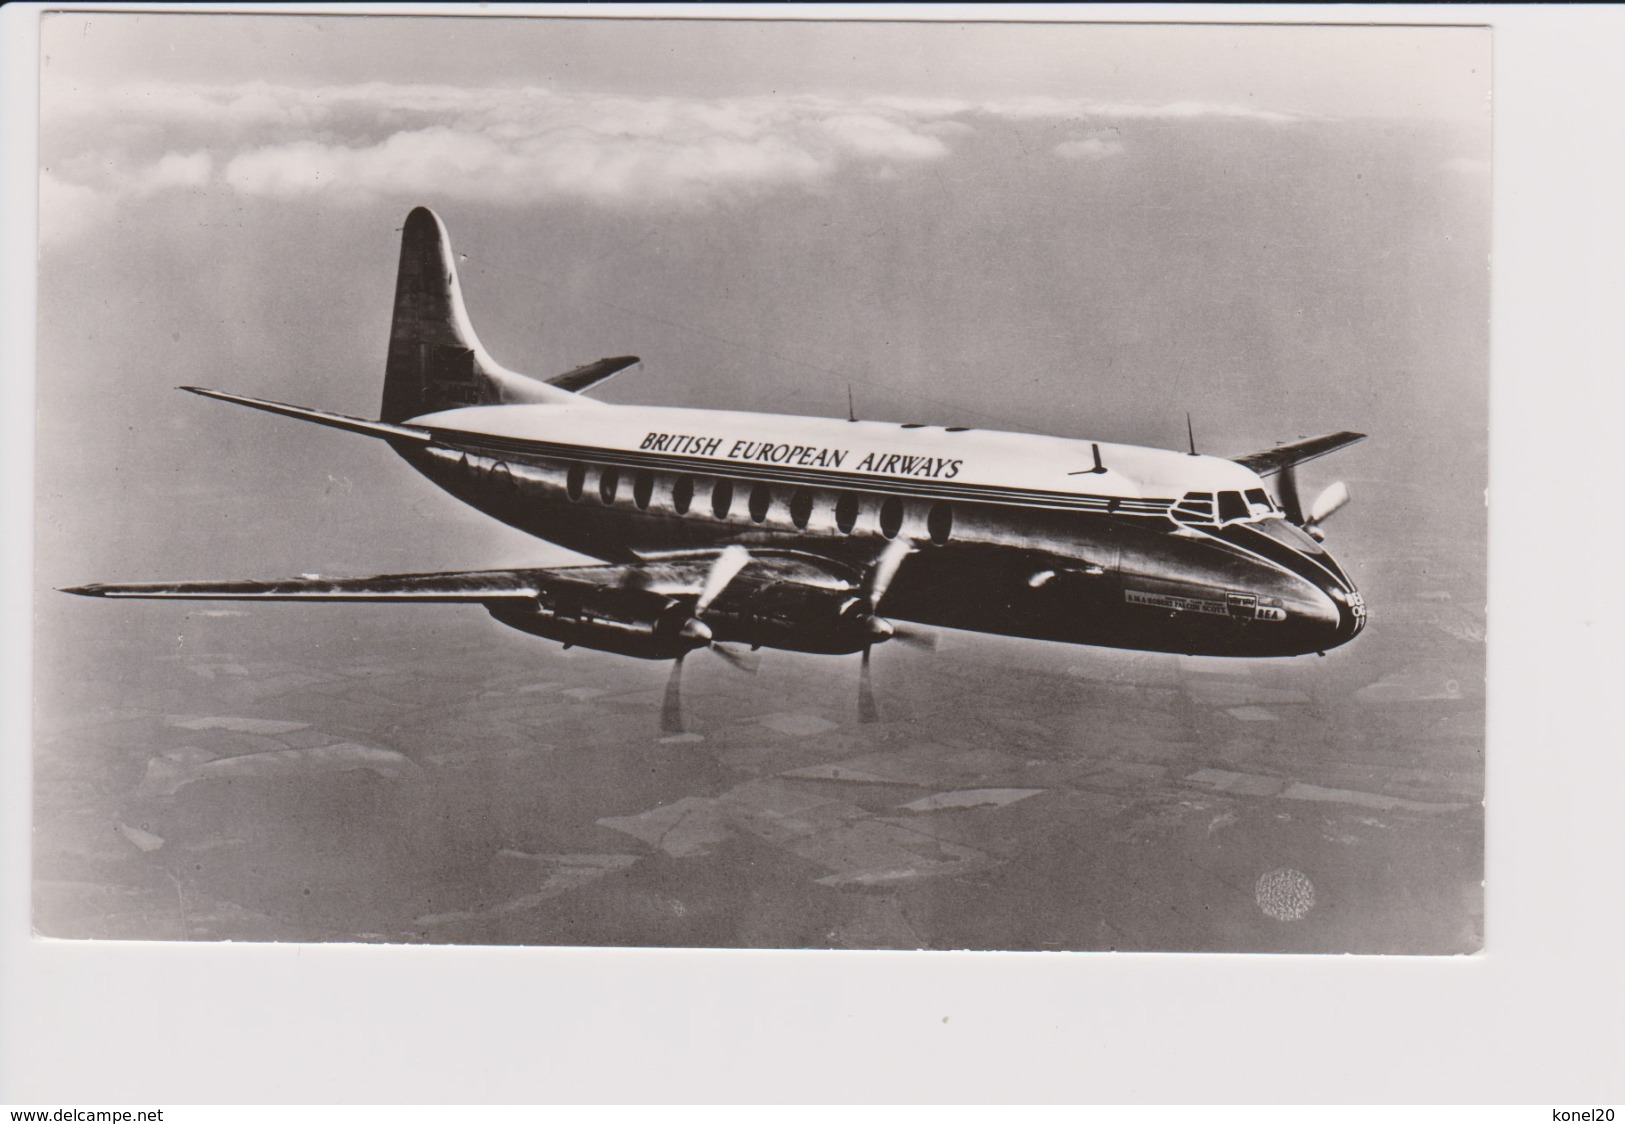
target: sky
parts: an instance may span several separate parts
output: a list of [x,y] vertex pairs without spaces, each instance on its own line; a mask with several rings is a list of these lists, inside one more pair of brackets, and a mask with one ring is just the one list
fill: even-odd
[[[1182,444],[1187,409],[1203,451],[1239,454],[1303,434],[1359,428],[1390,469],[1429,469],[1441,444],[1464,461],[1463,487],[1483,474],[1487,347],[1488,35],[1479,29],[1234,28],[264,17],[70,13],[46,18],[42,34],[40,357],[41,459],[41,554],[51,583],[197,571],[423,568],[531,561],[548,550],[435,496],[373,445],[177,396],[170,387],[193,383],[363,415],[377,408],[400,221],[413,205],[435,206],[452,232],[474,324],[502,363],[544,377],[602,355],[639,353],[645,362],[599,392],[607,400],[840,415],[850,392],[862,416],[1039,431],[1166,446]],[[1357,450],[1342,465],[1352,477],[1374,465]]]

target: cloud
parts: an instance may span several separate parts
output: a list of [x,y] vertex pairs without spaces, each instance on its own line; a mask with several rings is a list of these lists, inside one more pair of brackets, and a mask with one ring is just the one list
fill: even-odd
[[574,197],[601,202],[697,201],[729,192],[811,183],[829,173],[828,160],[774,136],[739,138],[716,135],[681,144],[645,137],[602,138],[577,135],[511,138],[433,128],[397,133],[374,145],[350,146],[300,142],[257,149],[237,155],[224,169],[223,182],[243,194],[285,197],[320,195],[360,198],[435,194],[497,202],[517,202],[549,195]]
[[[846,171],[887,180],[951,156],[956,146],[998,121],[1121,122],[1210,118],[1282,124],[1299,118],[1253,107],[1190,102],[1148,105],[1037,98],[982,102],[935,98],[781,95],[723,98],[636,97],[533,86],[480,88],[383,83],[298,87],[253,82],[234,85],[155,83],[49,91],[42,107],[43,138],[53,149],[54,198],[63,206],[84,205],[91,216],[120,201],[179,189],[278,198],[318,197],[340,204],[430,196],[510,203],[562,197],[609,207],[704,206],[773,192],[811,189]],[[1124,151],[1116,128],[1062,142],[1052,150],[1064,160],[1099,160]],[[57,230],[82,229],[86,223],[63,219]]]
[[115,204],[110,197],[94,188],[65,179],[47,170],[41,173],[39,180],[39,234],[41,242],[48,245],[68,241],[99,226],[111,216]]
[[139,192],[148,193],[166,188],[203,187],[209,182],[213,164],[212,157],[206,152],[199,151],[189,154],[169,153],[143,171],[139,181],[135,186]]
[[67,163],[66,169],[42,168],[39,180],[39,217],[41,241],[50,244],[67,241],[94,229],[114,216],[122,200],[149,196],[174,189],[206,189],[212,176],[213,160],[207,152],[170,153],[143,167],[130,168],[117,158],[93,153]]
[[1284,125],[1307,120],[1306,116],[1243,105],[1186,101],[1167,103],[1112,103],[1044,97],[1034,97],[993,102],[978,107],[980,112],[1011,119],[1030,119],[1140,121],[1156,121],[1214,119]]
[[829,118],[821,122],[821,127],[838,147],[858,156],[886,160],[927,160],[948,155],[948,146],[939,137],[920,132],[919,128],[871,113],[852,113]]
[[1068,160],[1101,160],[1120,154],[1124,151],[1124,145],[1118,137],[1110,134],[1102,135],[1098,134],[1084,138],[1065,141],[1055,146],[1052,151],[1055,155]]
[[[164,85],[69,91],[46,106],[46,131],[76,138],[100,123],[95,149],[69,153],[54,162],[68,180],[103,191],[145,194],[155,187],[211,187],[252,196],[320,196],[338,202],[362,202],[381,196],[438,196],[509,202],[561,195],[605,205],[697,204],[819,183],[846,169],[893,172],[948,156],[953,132],[939,110],[959,111],[960,103],[908,103],[785,96],[697,99],[570,93],[540,87],[468,88],[374,83],[301,89],[252,83],[240,87]],[[200,146],[189,154],[169,150],[182,138]],[[202,146],[221,151],[217,161]]]

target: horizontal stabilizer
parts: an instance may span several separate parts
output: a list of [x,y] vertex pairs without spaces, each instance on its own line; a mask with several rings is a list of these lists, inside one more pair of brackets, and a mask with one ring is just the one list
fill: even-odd
[[192,581],[86,585],[62,590],[76,595],[114,598],[200,600],[365,602],[478,603],[535,598],[539,594],[538,571],[497,570],[493,571],[399,574],[357,578],[328,578],[313,576],[271,581]]
[[183,386],[178,388],[198,395],[247,406],[321,425],[382,438],[399,438],[422,442],[432,441],[432,435],[426,430],[410,426],[358,418],[341,414],[290,405],[191,386]]
[[1270,450],[1229,458],[1262,476],[1267,476],[1328,454],[1364,439],[1366,435],[1349,431],[1340,431],[1278,446]]
[[572,392],[579,393],[607,380],[619,372],[640,362],[640,358],[636,356],[619,356],[600,359],[546,380],[549,385]]

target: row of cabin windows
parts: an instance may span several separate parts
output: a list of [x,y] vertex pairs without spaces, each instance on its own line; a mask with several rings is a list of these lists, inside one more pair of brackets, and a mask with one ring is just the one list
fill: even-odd
[[[946,543],[952,534],[953,512],[949,503],[934,503],[927,515],[927,529],[933,543]],[[904,503],[898,496],[888,496],[881,501],[878,520],[881,532],[888,539],[897,537],[904,520]],[[851,534],[856,526],[862,499],[857,492],[841,492],[834,507],[836,525],[843,534]],[[735,483],[730,478],[716,478],[710,492],[710,513],[717,519],[729,518],[735,501]],[[773,501],[773,488],[760,481],[750,487],[746,504],[752,522],[765,523]],[[801,487],[792,493],[788,505],[791,521],[798,530],[808,527],[814,507],[814,492]],[[693,506],[695,478],[685,475],[676,477],[671,488],[671,502],[676,513],[685,516]],[[644,469],[632,473],[632,498],[637,509],[646,511],[653,499],[654,475]],[[598,496],[603,505],[613,505],[619,493],[622,473],[614,467],[603,468],[598,479]],[[574,462],[566,474],[566,494],[573,503],[582,500],[586,484],[587,466]]]

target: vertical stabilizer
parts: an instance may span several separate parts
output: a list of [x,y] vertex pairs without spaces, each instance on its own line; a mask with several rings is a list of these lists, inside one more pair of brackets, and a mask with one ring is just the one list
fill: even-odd
[[424,414],[467,406],[524,403],[582,403],[590,400],[508,370],[496,363],[482,347],[467,317],[447,230],[436,214],[422,206],[410,213],[403,228],[399,269],[380,417],[385,422],[399,422]]

